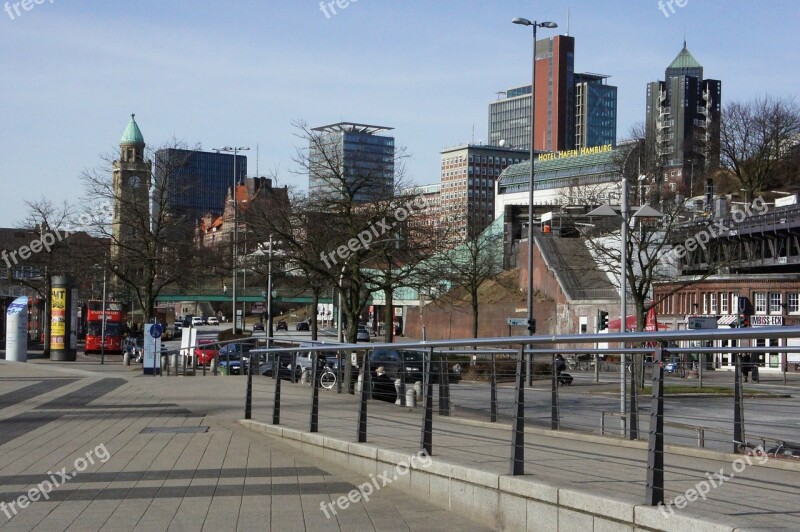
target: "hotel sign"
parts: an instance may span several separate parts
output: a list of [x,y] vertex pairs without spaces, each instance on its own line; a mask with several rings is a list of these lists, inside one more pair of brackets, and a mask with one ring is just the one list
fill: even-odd
[[613,151],[613,147],[610,143],[605,145],[592,147],[586,147],[574,150],[569,150],[538,155],[537,161],[544,161],[562,159],[587,155],[591,155],[603,153],[607,153]]

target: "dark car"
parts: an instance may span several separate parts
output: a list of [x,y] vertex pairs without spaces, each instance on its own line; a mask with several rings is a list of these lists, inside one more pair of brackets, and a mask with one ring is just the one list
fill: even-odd
[[218,363],[220,368],[228,368],[228,374],[233,375],[241,374],[243,364],[245,375],[248,370],[247,360],[249,359],[249,353],[254,347],[248,343],[231,343],[220,348],[218,354]]
[[[420,351],[389,349],[378,349],[373,351],[370,357],[370,367],[373,372],[382,365],[386,374],[392,381],[398,378],[404,366],[405,372],[405,382],[412,382],[423,381],[424,363],[424,352]],[[433,364],[431,364],[431,381],[435,383],[439,382],[439,361],[435,359]],[[457,382],[460,378],[456,375],[451,373],[449,382]]]
[[288,331],[288,323],[284,320],[280,320],[279,322],[278,320],[276,327],[276,331],[280,331],[281,330],[289,332]]
[[306,321],[301,321],[296,324],[296,331],[308,331],[310,330],[310,326],[308,322]]
[[253,325],[253,331],[264,331],[265,329],[264,323],[262,322],[258,322]]
[[[291,380],[292,374],[292,355],[287,353],[283,353],[279,355],[278,363],[279,369],[278,374],[280,379],[287,380]],[[273,377],[274,365],[272,359],[259,363],[259,372],[262,376]],[[299,380],[302,373],[302,368],[297,364],[294,369],[295,373],[295,380]]]

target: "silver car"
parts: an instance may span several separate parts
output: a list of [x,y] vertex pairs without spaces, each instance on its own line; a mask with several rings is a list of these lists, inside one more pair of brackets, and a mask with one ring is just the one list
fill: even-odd
[[371,339],[370,334],[365,325],[359,325],[357,332],[357,339],[356,337],[357,342],[370,342]]

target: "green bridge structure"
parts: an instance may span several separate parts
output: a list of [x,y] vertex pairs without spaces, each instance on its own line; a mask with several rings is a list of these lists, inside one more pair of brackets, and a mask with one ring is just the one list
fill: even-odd
[[[182,301],[207,302],[227,302],[232,300],[232,291],[225,291],[218,289],[196,289],[188,292],[171,289],[165,289],[157,298],[157,302],[177,302]],[[313,302],[311,293],[300,293],[290,290],[273,289],[273,303],[290,303],[309,304]],[[265,289],[261,287],[249,287],[245,289],[237,289],[236,298],[237,302],[265,302],[264,294]],[[332,303],[332,298],[330,292],[319,298],[319,304]]]

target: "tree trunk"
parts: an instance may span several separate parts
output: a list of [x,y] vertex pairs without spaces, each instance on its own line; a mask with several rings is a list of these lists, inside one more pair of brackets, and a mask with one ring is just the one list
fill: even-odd
[[318,323],[317,319],[319,306],[320,291],[316,288],[312,288],[312,306],[314,310],[310,325],[311,337],[312,341],[316,341],[318,333]]
[[394,336],[394,330],[393,291],[392,287],[385,289],[384,323],[385,329],[384,333],[386,343],[392,343]]
[[478,338],[478,320],[479,312],[478,305],[479,307],[478,294],[476,289],[471,295],[472,314],[473,320],[472,328],[473,330],[473,338]]

